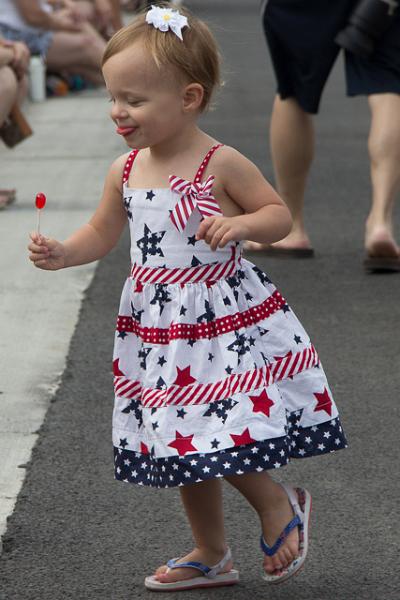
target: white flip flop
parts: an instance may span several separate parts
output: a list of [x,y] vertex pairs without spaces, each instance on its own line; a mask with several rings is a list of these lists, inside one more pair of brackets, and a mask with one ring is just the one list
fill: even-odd
[[229,548],[222,560],[216,565],[210,567],[198,562],[190,562],[182,563],[176,562],[180,559],[173,559],[167,562],[168,569],[185,568],[193,568],[199,570],[203,575],[180,581],[165,583],[158,581],[154,575],[146,577],[145,582],[145,588],[155,591],[180,591],[201,588],[206,588],[233,585],[239,582],[239,572],[233,569],[224,573],[220,572],[231,558],[231,552]]
[[274,545],[270,547],[262,535],[260,541],[263,552],[268,556],[274,556],[279,549],[288,535],[295,527],[299,527],[299,553],[298,557],[282,570],[281,575],[275,575],[269,574],[264,571],[262,575],[263,579],[269,583],[282,583],[297,573],[305,562],[308,550],[309,540],[309,530],[312,502],[310,493],[305,489],[299,487],[295,488],[284,484],[281,484],[285,490],[295,515],[279,536]]

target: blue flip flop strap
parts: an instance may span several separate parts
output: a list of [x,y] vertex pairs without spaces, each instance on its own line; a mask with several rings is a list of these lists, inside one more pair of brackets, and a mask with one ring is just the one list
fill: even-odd
[[263,551],[267,556],[271,556],[275,555],[291,531],[296,527],[302,525],[302,521],[297,514],[289,523],[282,532],[272,547],[267,544],[262,535],[260,541],[261,547]]
[[198,570],[202,572],[204,574],[203,575],[207,576],[208,574],[212,569],[209,567],[199,562],[191,562],[179,563],[174,559],[172,559],[167,562],[167,566],[171,569],[182,568],[193,568]]

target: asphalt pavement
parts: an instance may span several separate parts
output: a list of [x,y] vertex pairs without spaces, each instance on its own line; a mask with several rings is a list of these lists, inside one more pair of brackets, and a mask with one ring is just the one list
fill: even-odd
[[[399,275],[369,275],[363,272],[363,223],[368,210],[370,188],[366,145],[369,115],[365,98],[345,99],[341,59],[332,74],[317,122],[318,148],[307,192],[307,220],[317,252],[313,260],[272,260],[260,255],[250,257],[271,276],[302,321],[315,343],[330,381],[350,446],[336,454],[292,463],[277,473],[278,479],[302,484],[312,492],[314,508],[309,556],[302,574],[283,585],[272,588],[262,581],[258,522],[248,505],[226,484],[225,497],[227,534],[242,580],[236,588],[170,594],[168,598],[239,600],[398,600],[400,593],[398,530],[396,524],[398,505],[398,394],[400,378],[398,326],[400,318]],[[116,249],[99,264],[83,302],[62,379],[40,432],[13,515],[9,518],[0,559],[0,600],[125,600],[157,597],[143,588],[143,578],[166,559],[187,552],[193,543],[175,490],[158,491],[114,482],[111,431],[113,398],[111,360],[114,329],[121,287],[129,269],[129,241],[126,234]],[[193,0],[187,4],[211,22],[224,54],[225,85],[215,109],[204,118],[204,127],[218,139],[239,149],[273,179],[267,134],[275,83],[260,26],[258,0]]]

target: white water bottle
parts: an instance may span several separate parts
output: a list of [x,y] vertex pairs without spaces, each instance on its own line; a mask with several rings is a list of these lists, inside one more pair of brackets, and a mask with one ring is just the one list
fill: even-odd
[[29,91],[32,102],[40,102],[44,101],[46,97],[45,76],[45,66],[42,57],[38,55],[31,57],[30,61],[29,72]]

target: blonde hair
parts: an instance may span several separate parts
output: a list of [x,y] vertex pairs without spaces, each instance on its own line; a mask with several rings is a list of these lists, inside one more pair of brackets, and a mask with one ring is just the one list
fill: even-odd
[[[182,29],[183,42],[172,31],[162,32],[146,22],[144,13],[139,15],[127,26],[117,31],[107,44],[102,60],[102,66],[111,57],[129,47],[139,40],[143,41],[158,68],[171,66],[179,74],[183,76],[188,83],[198,83],[203,87],[204,95],[200,109],[204,111],[209,107],[212,95],[216,87],[220,85],[220,56],[215,39],[208,26],[202,21],[194,16],[186,9],[180,7],[179,12],[187,17],[189,26]],[[173,8],[168,2],[161,2],[156,5],[167,8]]]

